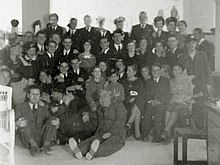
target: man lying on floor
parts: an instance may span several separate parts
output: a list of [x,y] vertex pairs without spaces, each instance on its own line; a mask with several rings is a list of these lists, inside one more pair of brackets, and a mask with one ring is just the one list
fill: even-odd
[[59,124],[59,120],[54,117],[51,117],[48,110],[48,106],[40,101],[40,89],[38,86],[34,85],[30,85],[27,94],[28,101],[22,103],[16,107],[15,111],[15,115],[16,125],[18,133],[19,134],[23,145],[28,148],[32,156],[34,156],[38,155],[41,151],[44,153],[48,154],[52,154],[54,152],[53,151],[50,147],[50,142],[54,140],[55,140],[56,136],[57,129]]
[[94,136],[93,136],[78,144],[74,138],[70,138],[69,141],[69,145],[74,155],[77,159],[82,159],[84,155],[87,160],[91,160],[94,157],[103,157],[108,156],[118,151],[124,146],[126,137],[125,122],[126,122],[127,112],[123,104],[120,102],[115,101],[111,100],[110,92],[106,90],[101,90],[100,92],[100,96],[99,101],[101,106],[98,111],[99,126]]

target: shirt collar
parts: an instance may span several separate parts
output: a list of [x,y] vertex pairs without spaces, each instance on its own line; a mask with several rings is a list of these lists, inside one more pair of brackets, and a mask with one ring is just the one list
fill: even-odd
[[118,49],[118,47],[119,45],[121,50],[122,48],[122,43],[118,44],[114,43],[114,45],[116,49],[117,51]]
[[34,58],[29,58],[26,54],[24,58],[26,58],[24,59],[28,61],[31,60],[35,61],[36,60],[36,56],[32,57]]
[[51,59],[54,55],[52,57],[52,54],[48,52],[47,53],[48,55]]
[[44,51],[44,44],[42,47],[38,42],[37,45],[40,51],[41,51],[42,48]]
[[160,77],[157,78],[154,78],[154,82],[155,80],[158,84]]
[[[30,101],[29,104],[30,107],[32,111],[33,109],[34,103],[33,105]],[[34,108],[38,109],[38,104],[35,104],[36,107]]]
[[109,48],[106,49],[102,51],[104,54],[108,54],[107,53],[109,49]]
[[86,31],[90,32],[91,30],[91,25],[90,27],[84,27],[87,29],[88,28],[88,30]]
[[70,51],[70,50],[71,49],[67,50],[64,49],[64,56],[66,53],[66,51],[68,55]]

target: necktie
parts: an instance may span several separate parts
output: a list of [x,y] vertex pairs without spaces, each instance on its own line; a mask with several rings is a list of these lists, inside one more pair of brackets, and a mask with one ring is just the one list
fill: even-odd
[[52,30],[55,31],[55,27],[52,27]]
[[33,106],[33,109],[32,109],[34,113],[37,111],[36,105],[37,106],[35,103]]
[[120,45],[118,45],[118,53],[121,49],[120,48]]
[[28,61],[30,65],[32,64],[32,60],[30,58]]
[[155,79],[154,80],[157,84],[157,79]]
[[65,56],[67,56],[68,55],[66,51]]

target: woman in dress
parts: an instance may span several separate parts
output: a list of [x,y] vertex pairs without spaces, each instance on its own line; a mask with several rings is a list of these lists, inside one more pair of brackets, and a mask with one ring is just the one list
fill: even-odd
[[180,36],[178,39],[178,47],[183,49],[186,48],[185,43],[185,42],[187,35],[186,31],[187,25],[186,21],[184,20],[180,20],[177,24]]
[[96,57],[92,54],[91,53],[92,43],[91,45],[91,40],[87,40],[86,42],[85,40],[83,47],[84,45],[84,53],[83,51],[80,55],[79,53],[79,58],[81,62],[80,67],[84,68],[85,69],[90,73],[91,73],[92,68],[95,66],[96,62]]
[[133,64],[137,64],[135,65],[140,66],[140,55],[139,57],[136,53],[136,41],[134,40],[129,40],[127,46],[127,50],[128,50],[127,54],[126,54],[124,59],[125,65],[128,65],[126,66]]
[[154,17],[154,25],[157,30],[155,33],[154,31],[152,35],[154,39],[154,41],[156,40],[160,40],[164,42],[165,44],[167,41],[167,33],[163,30],[164,24],[165,26],[165,21],[163,17],[159,16],[158,15],[155,19]]
[[170,135],[170,131],[173,125],[176,123],[177,119],[180,119],[185,120],[187,115],[189,114],[190,103],[191,103],[193,95],[193,91],[194,85],[192,84],[192,80],[193,76],[188,76],[186,70],[181,65],[177,64],[173,66],[173,72],[174,78],[170,80],[170,84],[172,96],[168,109],[166,113],[165,122],[165,126],[164,133],[160,136],[163,138],[168,138]]
[[124,102],[126,109],[127,107],[128,115],[128,120],[126,126],[129,129],[131,129],[133,122],[134,124],[134,128],[135,136],[134,136],[136,140],[141,140],[140,127],[141,113],[144,109],[145,104],[145,100],[143,99],[145,94],[144,89],[143,81],[137,77],[136,76],[138,69],[137,65],[136,64],[132,64],[127,67],[127,79],[124,83],[125,93],[125,102]]

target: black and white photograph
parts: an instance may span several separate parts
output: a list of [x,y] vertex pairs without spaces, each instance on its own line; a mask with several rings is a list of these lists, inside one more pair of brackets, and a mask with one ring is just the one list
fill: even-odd
[[0,0],[0,165],[220,165],[220,0]]

